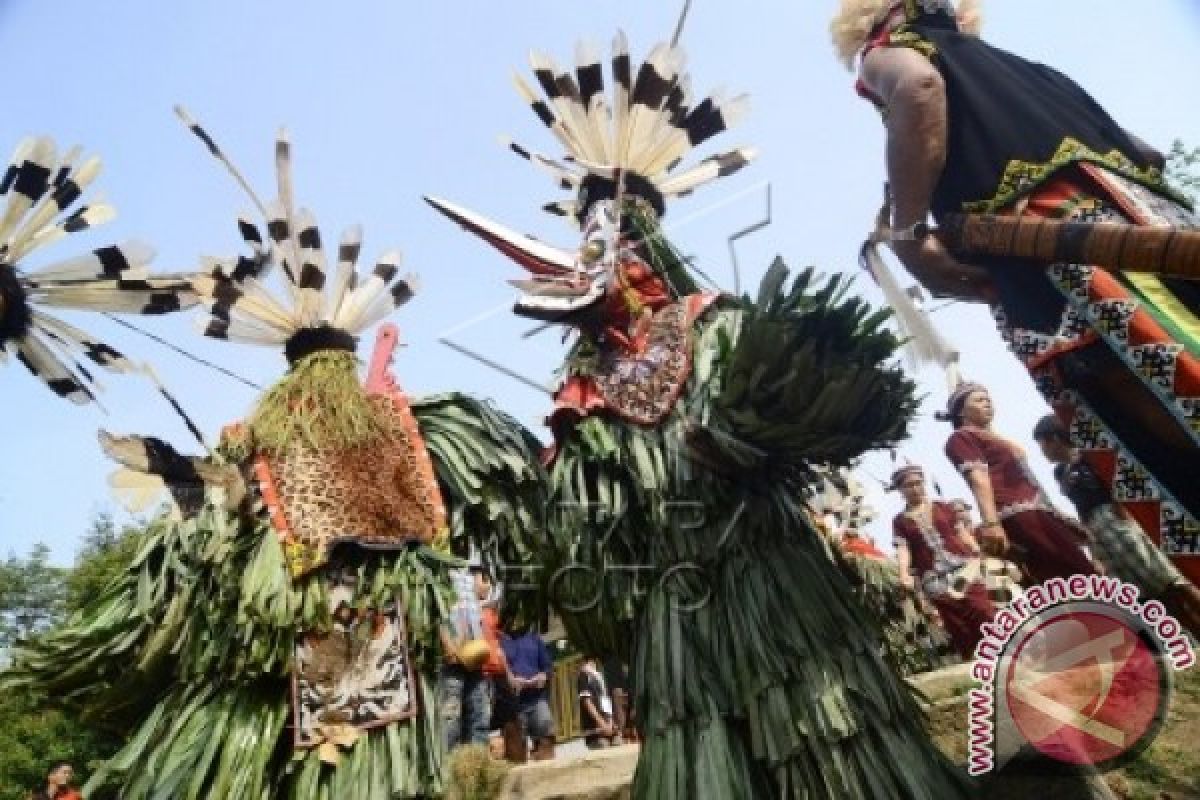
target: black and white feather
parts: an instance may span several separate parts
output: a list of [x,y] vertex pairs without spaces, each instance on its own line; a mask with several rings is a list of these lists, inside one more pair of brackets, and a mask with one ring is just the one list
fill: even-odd
[[101,447],[108,457],[120,466],[110,474],[108,483],[115,496],[130,513],[145,513],[165,501],[176,518],[191,517],[216,495],[213,490],[220,489],[222,500],[227,508],[236,509],[248,495],[245,480],[236,465],[219,463],[208,457],[181,455],[169,444],[155,437],[129,436],[115,436],[101,429],[98,435]]
[[183,109],[177,106],[176,113],[243,187],[263,218],[263,229],[244,214],[239,220],[239,230],[251,253],[234,259],[205,259],[206,275],[195,280],[195,286],[210,314],[201,321],[203,333],[209,337],[262,345],[283,346],[304,329],[332,329],[356,336],[408,301],[417,289],[414,276],[400,276],[401,254],[394,250],[384,253],[370,269],[358,269],[362,232],[357,225],[343,232],[331,273],[320,231],[312,211],[295,205],[291,160],[291,145],[285,130],[278,134],[275,151],[277,199],[265,204],[208,133]]
[[44,309],[55,308],[130,314],[159,314],[177,311],[197,303],[187,275],[151,275],[148,266],[154,255],[152,246],[136,241],[102,247],[89,253],[27,270],[23,267],[30,254],[71,234],[103,224],[115,216],[113,207],[99,199],[84,201],[83,196],[101,171],[99,156],[83,157],[79,147],[60,155],[51,137],[28,137],[17,146],[0,182],[0,361],[11,353],[55,393],[81,405],[95,400],[98,386],[89,364],[114,372],[128,372],[132,365],[121,353],[82,330],[48,314]]
[[[605,69],[598,48],[583,42],[577,46],[574,70],[560,68],[549,56],[531,52],[530,62],[539,91],[517,73],[512,77],[518,92],[567,153],[557,160],[506,141],[512,151],[550,174],[563,189],[577,189],[589,174],[610,179],[622,172],[634,174],[648,181],[666,198],[683,196],[708,183],[738,171],[758,155],[753,148],[741,147],[706,158],[688,167],[682,164],[692,150],[740,123],[750,104],[746,94],[730,98],[718,91],[696,102],[693,97],[683,49],[666,43],[657,44],[635,70],[624,33],[616,33],[610,62],[611,94],[605,84]],[[563,215],[564,205],[549,204],[546,210]]]

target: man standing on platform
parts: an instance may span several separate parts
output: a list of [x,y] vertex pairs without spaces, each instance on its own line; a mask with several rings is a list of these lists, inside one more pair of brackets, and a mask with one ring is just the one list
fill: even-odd
[[[874,237],[887,242],[915,278],[935,295],[989,304],[1001,334],[1111,494],[1194,583],[1200,578],[1200,483],[1194,479],[1200,448],[1196,409],[1200,403],[1200,283],[1171,277],[1186,271],[1188,247],[1161,247],[1159,264],[1138,266],[1119,245],[1138,227],[1163,227],[1162,243],[1185,238],[1171,235],[1200,226],[1186,200],[1164,183],[1162,155],[1120,125],[1082,87],[1062,73],[993,46],[979,38],[980,17],[977,0],[844,0],[831,28],[840,57],[850,67],[859,66],[858,92],[880,110],[887,132],[887,175],[890,188],[890,225]],[[928,216],[947,228],[980,214],[1033,223],[1047,220],[1069,222],[1076,237],[1087,237],[1090,263],[1067,263],[1046,244],[1038,258],[968,255],[961,240],[953,251],[927,226]],[[1101,231],[1123,228],[1127,235],[1099,247]],[[1014,254],[1030,237],[1010,235],[1005,246]]]
[[534,760],[547,760],[554,757],[555,743],[555,726],[548,699],[547,685],[552,669],[552,660],[544,641],[535,628],[531,628],[515,636],[506,634],[501,637],[501,644],[509,669],[511,690],[516,694],[517,716],[524,728],[524,733],[533,740],[533,748],[530,757]]

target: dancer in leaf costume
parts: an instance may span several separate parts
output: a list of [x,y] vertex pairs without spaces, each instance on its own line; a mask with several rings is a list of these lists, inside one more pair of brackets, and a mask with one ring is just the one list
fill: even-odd
[[898,342],[884,327],[886,317],[849,294],[847,280],[804,271],[790,282],[779,260],[770,268],[755,299],[702,293],[658,225],[667,200],[743,167],[754,151],[740,148],[676,170],[689,151],[734,124],[746,100],[693,99],[681,51],[658,45],[635,71],[623,35],[614,46],[612,97],[604,93],[602,68],[593,48],[581,47],[573,74],[536,53],[532,62],[544,99],[518,78],[518,89],[569,154],[557,161],[514,144],[513,149],[577,192],[575,203],[550,206],[581,223],[584,243],[572,254],[523,236],[443,200],[429,199],[436,208],[528,269],[516,313],[565,325],[577,332],[550,420],[556,439],[550,462],[551,592],[573,641],[585,651],[630,657],[644,744],[632,794],[642,800],[730,798],[951,798],[964,796],[959,777],[933,746],[905,685],[881,657],[878,627],[866,617],[811,522],[804,499],[819,466],[845,466],[864,451],[897,443],[915,409],[914,386],[889,363]]
[[[388,373],[396,329],[384,326],[364,389],[357,372],[355,336],[412,297],[412,281],[397,278],[398,253],[388,253],[369,271],[357,271],[360,231],[352,227],[340,241],[337,268],[328,276],[319,232],[309,211],[293,206],[287,138],[277,142],[279,199],[267,209],[252,195],[267,220],[268,240],[247,217],[239,225],[251,256],[213,261],[194,285],[211,313],[203,328],[208,336],[284,347],[289,373],[261,397],[245,424],[227,429],[214,455],[184,458],[157,439],[103,436],[105,448],[123,467],[112,479],[119,489],[146,497],[169,488],[181,513],[155,519],[130,569],[83,612],[42,640],[18,651],[4,683],[36,686],[131,734],[125,747],[94,775],[88,790],[119,786],[122,798],[358,798],[375,800],[440,796],[443,743],[435,698],[436,677],[444,655],[438,634],[452,604],[449,571],[463,563],[450,552],[472,544],[496,565],[524,566],[540,508],[536,442],[514,421],[486,404],[455,393],[410,402]],[[216,157],[229,164],[207,133],[188,120]]]
[[0,365],[6,361],[10,352],[54,393],[79,405],[94,402],[99,385],[84,360],[109,372],[129,373],[135,366],[118,351],[84,331],[46,312],[47,308],[135,314],[164,314],[196,304],[196,297],[184,275],[150,275],[147,268],[154,255],[153,248],[140,240],[105,246],[83,255],[58,261],[27,272],[22,269],[23,262],[38,249],[111,220],[116,212],[110,204],[98,200],[76,205],[102,170],[99,156],[83,157],[79,147],[60,155],[51,137],[28,137],[18,145],[0,181],[0,353]]
[[890,663],[905,676],[932,670],[948,663],[949,646],[945,633],[917,596],[905,587],[897,562],[881,551],[861,532],[876,514],[867,503],[863,486],[849,470],[839,470],[822,475],[810,504],[819,531],[827,537],[830,557],[843,573],[863,606],[882,626],[884,653]]

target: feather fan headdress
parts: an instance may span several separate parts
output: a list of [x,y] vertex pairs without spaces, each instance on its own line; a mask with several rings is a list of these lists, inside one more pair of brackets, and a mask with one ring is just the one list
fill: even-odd
[[551,57],[532,51],[530,62],[541,96],[516,72],[512,77],[518,92],[567,153],[563,160],[555,160],[513,142],[510,147],[517,154],[551,174],[563,188],[579,194],[576,204],[556,202],[545,207],[549,212],[583,218],[590,201],[615,194],[618,187],[651,203],[661,215],[666,199],[687,195],[702,185],[734,173],[756,157],[755,149],[741,147],[707,158],[691,166],[679,169],[688,152],[739,123],[748,108],[748,95],[728,98],[719,90],[695,103],[683,49],[667,43],[657,44],[634,73],[626,35],[619,31],[613,41],[611,62],[612,92],[607,94],[600,50],[586,42],[577,45],[574,71],[560,69]]
[[574,219],[582,228],[583,242],[573,251],[556,247],[514,231],[475,212],[434,196],[425,198],[438,211],[504,253],[529,273],[531,279],[512,282],[523,292],[513,308],[520,316],[566,324],[584,318],[624,279],[616,274],[622,262],[642,259],[631,249],[634,242],[654,243],[653,265],[676,295],[688,294],[692,285],[684,263],[653,230],[669,199],[686,195],[706,184],[737,172],[757,156],[754,149],[742,146],[683,167],[688,153],[739,123],[748,108],[746,95],[729,98],[719,91],[695,102],[683,50],[667,42],[656,45],[639,66],[631,60],[625,35],[619,31],[612,46],[611,87],[605,86],[605,72],[597,48],[582,43],[577,47],[575,70],[562,70],[547,56],[533,52],[530,59],[540,94],[524,79],[514,74],[514,83],[521,96],[566,152],[558,160],[511,142],[513,152],[552,175],[562,189],[575,192],[573,200],[547,204],[544,210]]
[[[360,444],[375,433],[374,415],[357,379],[355,355],[357,336],[408,301],[415,292],[415,278],[399,276],[400,252],[386,251],[369,272],[356,269],[363,235],[358,225],[347,229],[340,241],[336,267],[330,276],[320,233],[312,212],[294,205],[290,143],[285,131],[278,133],[275,151],[278,198],[266,206],[210,135],[180,107],[176,113],[243,188],[264,218],[267,236],[245,214],[239,218],[239,231],[252,254],[234,259],[207,259],[207,275],[194,281],[200,298],[210,314],[201,321],[203,334],[216,339],[283,347],[291,368],[288,376],[265,394],[249,423],[261,446],[281,450],[296,436],[315,446]],[[274,271],[278,273],[274,289],[268,281]]]
[[105,223],[116,215],[112,206],[100,200],[79,204],[81,197],[101,171],[99,156],[83,157],[78,147],[59,157],[54,141],[48,137],[29,137],[19,144],[0,182],[0,202],[4,202],[0,225],[0,363],[12,349],[21,363],[55,393],[79,405],[94,401],[99,387],[85,360],[111,372],[130,372],[134,367],[121,353],[82,330],[44,312],[43,307],[135,314],[158,314],[176,311],[196,303],[190,284],[185,276],[151,276],[147,268],[155,253],[152,247],[138,240],[108,246],[25,273],[21,263],[36,249],[55,243],[66,236]]

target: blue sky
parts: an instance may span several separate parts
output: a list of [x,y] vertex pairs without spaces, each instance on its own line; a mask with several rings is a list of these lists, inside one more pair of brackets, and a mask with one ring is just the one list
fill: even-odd
[[[462,355],[440,340],[447,336],[536,380],[548,381],[562,351],[555,335],[521,339],[527,326],[508,315],[514,271],[501,257],[461,234],[420,202],[421,193],[438,193],[552,241],[573,244],[572,230],[537,209],[555,194],[549,182],[496,144],[501,133],[550,152],[554,144],[510,88],[508,74],[533,46],[568,62],[578,37],[606,43],[623,26],[637,55],[671,32],[679,6],[677,2],[570,3],[535,0],[502,3],[275,0],[195,2],[47,3],[28,0],[0,6],[0,43],[9,76],[0,146],[8,149],[28,133],[50,133],[65,147],[78,143],[106,158],[99,185],[121,214],[115,223],[39,254],[30,264],[136,235],[157,245],[159,269],[190,269],[201,254],[228,254],[237,248],[234,217],[249,204],[174,118],[170,107],[181,101],[211,130],[264,194],[272,194],[272,137],[282,123],[293,137],[298,198],[315,211],[329,241],[352,222],[364,224],[366,258],[397,245],[424,283],[420,296],[395,317],[408,344],[395,365],[403,385],[414,394],[456,389],[491,397],[539,431],[548,396]],[[671,210],[675,240],[723,284],[733,285],[726,235],[760,218],[769,182],[775,223],[739,246],[742,287],[752,287],[776,252],[797,267],[814,263],[828,270],[856,270],[855,254],[881,196],[883,136],[877,117],[852,91],[852,79],[833,58],[825,30],[834,1],[738,4],[696,0],[684,36],[697,89],[720,86],[754,95],[753,114],[724,144],[753,143],[764,153],[755,167]],[[985,33],[996,43],[1053,64],[1076,77],[1127,126],[1163,148],[1176,136],[1200,143],[1200,112],[1191,101],[1200,69],[1200,19],[1193,0],[1164,0],[1132,6],[1117,0],[1076,3],[1008,0],[988,4]],[[0,555],[45,541],[58,562],[69,563],[93,514],[113,509],[103,480],[109,469],[95,441],[96,428],[159,435],[188,450],[194,444],[146,383],[132,377],[108,379],[107,414],[58,402],[11,362],[0,374]],[[250,407],[254,392],[99,318],[75,318],[140,360],[151,361],[211,438]],[[1022,436],[1045,408],[980,309],[951,308],[937,318],[963,348],[966,374],[995,386],[1001,430]],[[285,367],[280,353],[200,340],[186,316],[139,323],[265,386]],[[941,454],[946,428],[925,416],[904,454],[928,465],[949,493],[964,490]],[[934,372],[920,375],[931,411],[945,401],[942,378]],[[883,477],[890,461],[882,456],[869,458],[866,473]],[[874,494],[884,518],[895,512],[895,499]],[[868,280],[859,282],[867,296],[878,297]],[[886,541],[886,524],[872,531]]]

